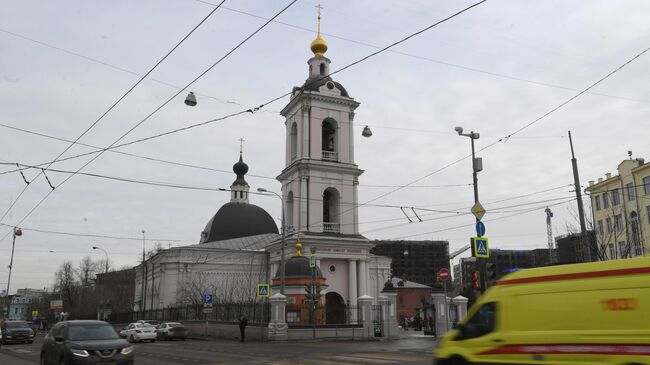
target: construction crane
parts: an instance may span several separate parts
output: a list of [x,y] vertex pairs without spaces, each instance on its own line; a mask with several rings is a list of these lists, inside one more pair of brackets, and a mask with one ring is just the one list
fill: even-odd
[[555,262],[555,256],[554,254],[555,250],[553,237],[552,230],[552,226],[551,219],[553,215],[552,211],[548,207],[545,209],[546,217],[547,231],[547,235],[549,255],[549,263],[552,264]]

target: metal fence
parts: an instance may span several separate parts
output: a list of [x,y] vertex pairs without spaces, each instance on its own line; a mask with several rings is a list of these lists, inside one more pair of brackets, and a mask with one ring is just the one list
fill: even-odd
[[332,306],[328,307],[318,306],[314,309],[311,304],[307,303],[301,304],[286,304],[286,321],[292,327],[296,327],[309,325],[313,325],[315,318],[316,326],[339,325],[359,325],[361,316],[360,307],[355,305],[346,305]]
[[[191,305],[176,307],[171,307],[134,312],[113,312],[105,316],[106,320],[111,323],[128,323],[140,320],[177,321],[206,320],[224,322],[237,322],[241,314],[245,314],[250,324],[268,323],[270,316],[270,307],[269,303],[250,302],[252,303],[224,303],[214,304],[210,310],[206,311],[202,305]],[[95,319],[97,315],[87,315],[88,319]]]

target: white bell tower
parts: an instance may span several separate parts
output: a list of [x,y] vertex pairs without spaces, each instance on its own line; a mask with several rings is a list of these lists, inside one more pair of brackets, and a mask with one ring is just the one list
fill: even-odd
[[360,104],[349,96],[344,87],[329,76],[330,60],[323,55],[327,50],[327,44],[320,34],[320,16],[319,14],[318,36],[310,45],[315,56],[308,60],[309,75],[302,87],[294,87],[290,102],[281,110],[281,115],[285,117],[286,135],[286,151],[285,168],[277,178],[281,183],[285,206],[286,224],[297,231],[317,233],[358,235],[358,177],[363,173],[354,162],[353,122],[355,109]]

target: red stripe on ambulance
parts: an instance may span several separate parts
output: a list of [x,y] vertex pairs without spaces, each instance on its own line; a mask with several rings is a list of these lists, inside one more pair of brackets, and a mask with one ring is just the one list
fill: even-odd
[[495,355],[499,354],[504,355],[531,354],[566,354],[575,355],[590,354],[613,355],[633,355],[650,356],[650,345],[642,344],[637,345],[633,344],[629,345],[613,344],[554,344],[550,345],[508,345],[485,351],[480,355]]

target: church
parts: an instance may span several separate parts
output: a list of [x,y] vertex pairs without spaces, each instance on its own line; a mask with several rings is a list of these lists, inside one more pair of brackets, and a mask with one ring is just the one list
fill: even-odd
[[302,85],[294,88],[289,102],[281,111],[286,131],[285,168],[276,176],[281,185],[284,227],[278,228],[273,219],[264,209],[251,203],[250,187],[245,178],[249,167],[244,161],[242,151],[232,169],[236,177],[230,188],[232,200],[220,208],[208,222],[197,244],[164,250],[135,268],[136,276],[134,312],[200,303],[202,293],[213,293],[216,301],[256,301],[256,284],[270,283],[272,294],[281,292],[287,297],[289,305],[304,293],[304,286],[299,279],[312,274],[294,246],[302,246],[305,253],[315,254],[319,279],[322,283],[322,303],[327,311],[323,323],[333,323],[343,317],[345,307],[355,306],[359,297],[377,299],[390,277],[391,258],[371,254],[372,242],[359,233],[358,196],[359,178],[363,172],[354,161],[354,111],[360,105],[341,84],[329,77],[331,61],[325,55],[329,46],[320,35],[320,16],[318,36],[311,44],[313,55],[308,61],[308,77]]

